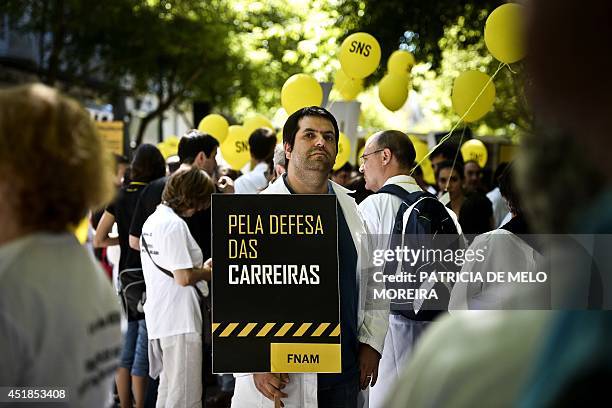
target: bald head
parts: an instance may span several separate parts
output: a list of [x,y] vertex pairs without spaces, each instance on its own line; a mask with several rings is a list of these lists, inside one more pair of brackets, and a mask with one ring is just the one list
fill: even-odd
[[375,134],[368,140],[364,149],[363,160],[359,170],[364,174],[366,182],[366,188],[372,191],[376,191],[381,188],[388,178],[403,174],[408,175],[416,157],[415,149],[407,135],[402,132],[395,130],[387,130]]
[[389,149],[396,161],[399,168],[403,170],[409,170],[411,169],[416,157],[415,149],[412,143],[406,134],[400,131],[394,130],[387,130],[376,133],[372,138],[378,149]]

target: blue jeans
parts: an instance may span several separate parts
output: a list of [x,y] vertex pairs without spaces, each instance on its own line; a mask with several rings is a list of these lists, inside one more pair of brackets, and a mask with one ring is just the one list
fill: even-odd
[[356,408],[357,406],[359,391],[360,391],[359,384],[359,373],[357,376],[342,384],[329,387],[319,387],[317,398],[319,408]]
[[123,348],[121,358],[120,367],[131,369],[131,375],[143,377],[148,376],[149,365],[148,362],[148,336],[145,319],[128,322],[128,327],[125,335]]

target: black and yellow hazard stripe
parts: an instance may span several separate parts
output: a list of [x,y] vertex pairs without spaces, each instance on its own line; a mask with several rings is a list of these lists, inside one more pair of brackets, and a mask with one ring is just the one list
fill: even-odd
[[340,334],[340,324],[336,323],[324,322],[320,323],[304,322],[299,323],[293,322],[277,323],[279,322],[256,323],[252,322],[248,323],[240,322],[227,322],[223,323],[212,323],[212,334],[217,337],[338,337]]

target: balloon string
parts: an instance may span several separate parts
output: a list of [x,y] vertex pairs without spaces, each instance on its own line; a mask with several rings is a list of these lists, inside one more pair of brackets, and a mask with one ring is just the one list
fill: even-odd
[[410,176],[414,172],[416,168],[422,164],[436,149],[450,138],[452,134],[474,106],[479,98],[483,94],[487,87],[501,70],[505,66],[509,66],[506,63],[500,62],[499,66],[493,75],[492,75],[466,111],[453,126],[447,134],[441,138],[440,142],[429,151],[414,167],[411,171]]
[[[447,180],[446,185],[444,191],[448,191],[448,186],[449,186],[452,175],[453,170],[455,169],[455,165],[460,151],[460,149],[457,149],[455,154],[451,168],[451,172]],[[460,139],[459,146],[461,146],[463,142],[463,140],[465,133],[466,127],[463,127],[463,128]]]

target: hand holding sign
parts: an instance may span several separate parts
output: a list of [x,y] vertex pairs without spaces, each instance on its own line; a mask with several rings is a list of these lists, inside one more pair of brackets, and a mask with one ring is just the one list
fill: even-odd
[[[289,378],[288,374],[284,373],[278,376],[271,373],[255,373],[253,376],[253,380],[256,387],[265,397],[273,401],[278,398],[288,398],[287,394],[281,391],[289,382]],[[280,400],[280,406],[284,408],[284,404]]]
[[361,389],[364,390],[369,386],[374,386],[377,380],[379,363],[381,356],[376,350],[367,344],[360,342],[359,349],[360,382]]

